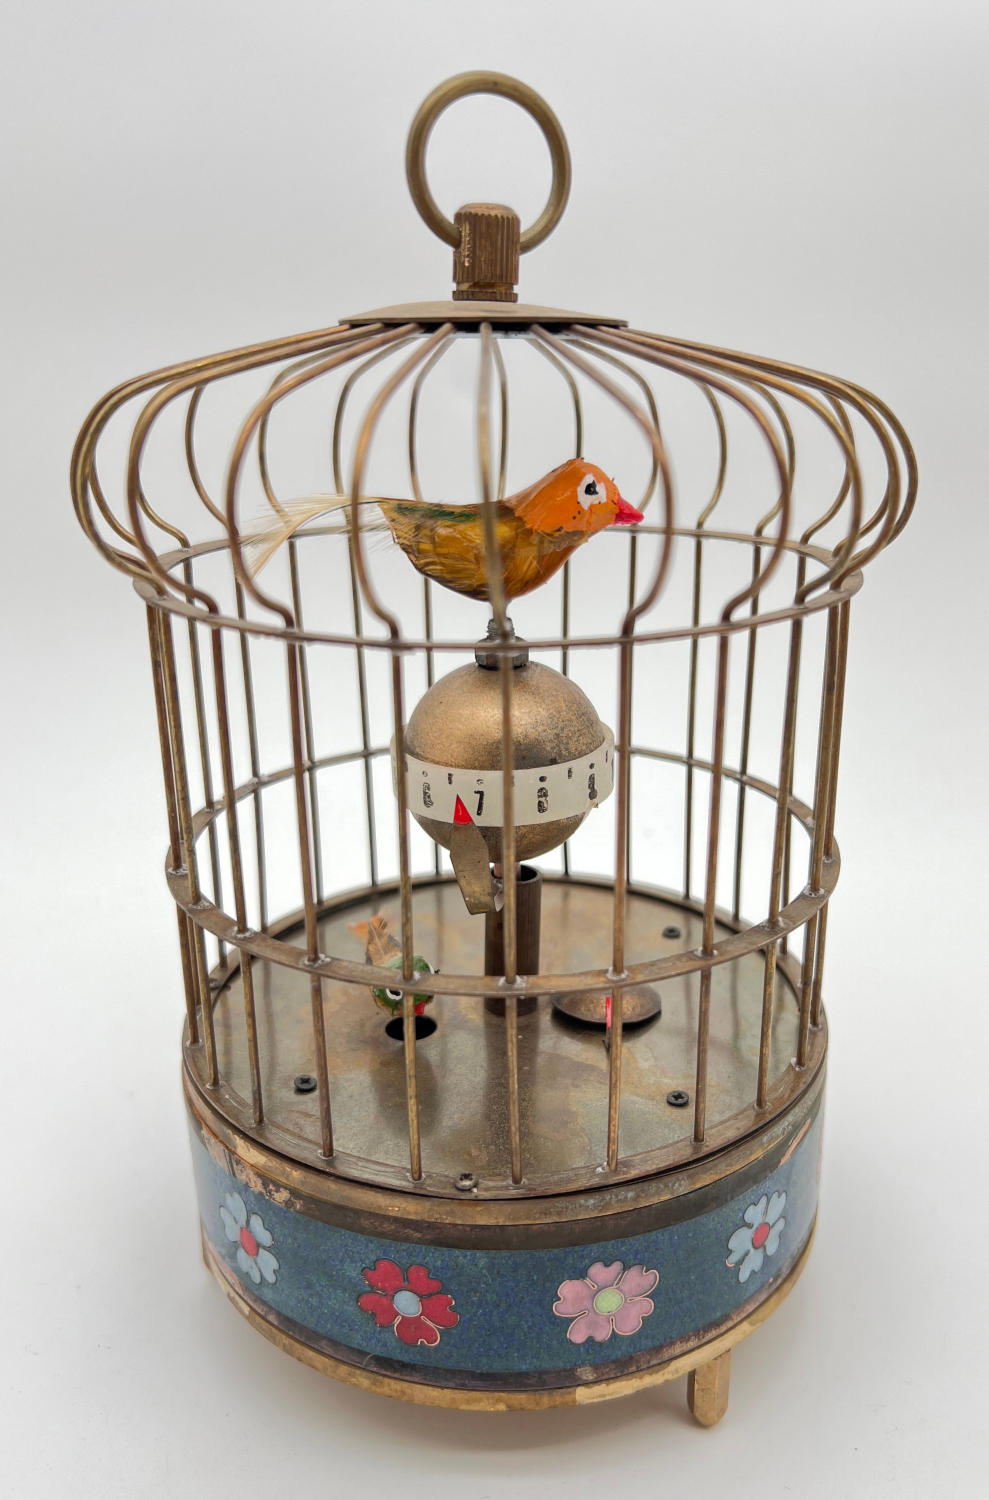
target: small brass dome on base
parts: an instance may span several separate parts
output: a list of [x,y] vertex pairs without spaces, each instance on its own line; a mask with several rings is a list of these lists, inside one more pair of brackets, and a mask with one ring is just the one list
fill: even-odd
[[[556,1010],[583,1024],[605,1027],[607,1023],[607,997],[599,993],[579,992],[574,994],[555,997],[553,1004]],[[654,986],[644,984],[627,987],[622,998],[623,1026],[631,1026],[641,1024],[662,1014],[662,1002],[659,990]]]

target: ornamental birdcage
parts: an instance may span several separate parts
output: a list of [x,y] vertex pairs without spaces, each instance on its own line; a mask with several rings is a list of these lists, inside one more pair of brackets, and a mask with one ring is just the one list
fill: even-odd
[[[518,81],[486,72],[455,77],[425,100],[408,137],[408,183],[425,222],[455,249],[453,299],[349,315],[334,327],[180,364],[122,384],[94,407],[75,445],[71,482],[79,522],[105,559],[130,578],[146,610],[170,835],[165,877],[176,906],[186,1005],[183,1066],[207,1266],[255,1329],[308,1364],[357,1386],[420,1403],[479,1409],[538,1408],[606,1399],[687,1373],[690,1409],[707,1426],[725,1413],[731,1348],[782,1302],[803,1270],[814,1233],[827,1033],[822,994],[829,903],[838,875],[835,810],[850,604],[866,566],[904,527],[916,497],[916,463],[902,427],[881,400],[843,379],[586,315],[517,302],[518,256],[545,240],[566,207],[571,170],[564,134],[545,102]],[[554,161],[551,200],[531,230],[502,205],[470,204],[447,222],[426,186],[423,152],[436,117],[455,99],[483,91],[518,102],[542,127]]]

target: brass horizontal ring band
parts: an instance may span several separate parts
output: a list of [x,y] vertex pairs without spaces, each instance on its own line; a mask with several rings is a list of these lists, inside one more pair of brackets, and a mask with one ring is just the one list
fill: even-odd
[[[235,920],[203,895],[192,901],[187,871],[166,870],[166,882],[175,903],[194,923],[240,954],[346,984],[390,986],[404,990],[411,985],[393,971],[324,954],[312,964],[302,949],[273,935],[274,930],[239,932]],[[774,945],[808,922],[826,905],[837,884],[840,865],[837,844],[832,857],[823,861],[821,890],[813,892],[805,888],[782,909],[777,921],[736,928],[729,937],[715,943],[709,955],[695,949],[629,966],[626,988],[661,982],[713,968]],[[482,1000],[490,996],[525,998],[535,992],[523,976],[512,986],[496,976],[445,973],[430,975],[430,991],[435,995],[454,995]],[[552,997],[576,992],[605,993],[615,984],[605,968],[568,973],[539,975],[538,994]],[[318,915],[346,907],[395,886],[382,885],[350,891],[319,904]],[[674,901],[686,909],[704,909],[670,893],[631,884],[630,892]],[[610,888],[613,883],[602,877],[543,877]],[[441,884],[452,877],[426,875],[411,878],[411,888]],[[197,815],[193,832],[197,838],[213,814]],[[304,919],[304,910],[292,913],[292,926],[300,926]],[[722,926],[734,925],[719,909],[715,918]],[[791,809],[808,810],[791,798]],[[799,817],[807,829],[812,826],[804,816]]]
[[[274,638],[303,645],[352,646],[392,653],[399,652],[473,653],[477,646],[477,639],[392,639],[387,636],[354,635],[295,628],[259,620],[214,613],[185,599],[159,592],[146,578],[134,577],[133,586],[140,599],[153,609],[215,628],[234,630],[246,636]],[[862,588],[863,574],[857,570],[845,579],[840,590],[830,589],[804,602],[730,620],[659,630],[637,630],[633,635],[581,636],[527,638],[529,651],[576,650],[617,647],[630,642],[638,646],[745,633],[827,611],[851,599]],[[735,533],[674,526],[670,534],[684,540],[726,542],[753,547],[766,546],[771,542],[752,533]],[[229,550],[229,540],[217,539],[161,554],[160,563],[168,573],[187,561]],[[789,539],[783,544],[785,552],[827,565],[833,558],[827,549]],[[308,527],[296,535],[299,542],[322,535],[347,536],[345,527]],[[516,651],[514,643],[485,642],[485,649],[495,654]],[[638,535],[665,535],[664,527],[642,523],[635,528]]]
[[441,239],[455,248],[460,246],[461,232],[440,210],[429,188],[425,171],[425,152],[430,133],[440,115],[453,103],[461,98],[480,93],[496,95],[518,104],[536,121],[543,133],[551,154],[553,175],[549,198],[542,213],[531,227],[522,232],[519,247],[521,254],[534,249],[546,239],[559,222],[568,201],[571,183],[571,161],[565,135],[555,114],[534,90],[511,76],[489,71],[471,71],[454,76],[438,86],[422,103],[411,126],[406,148],[406,175],[413,202],[427,226]]

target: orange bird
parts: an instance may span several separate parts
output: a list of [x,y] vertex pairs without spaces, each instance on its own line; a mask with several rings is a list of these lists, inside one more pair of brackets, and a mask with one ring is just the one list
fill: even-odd
[[[526,489],[496,504],[496,533],[504,571],[505,596],[509,600],[525,595],[552,577],[577,548],[606,527],[641,523],[644,515],[623,499],[616,486],[600,469],[582,459],[571,459]],[[479,600],[489,600],[482,506],[478,505],[449,506],[404,499],[378,499],[361,503],[377,505],[392,536],[419,572],[451,590]],[[256,575],[285,539],[308,520],[351,503],[342,496],[292,502],[282,507],[284,514],[263,530],[246,539],[251,572]]]

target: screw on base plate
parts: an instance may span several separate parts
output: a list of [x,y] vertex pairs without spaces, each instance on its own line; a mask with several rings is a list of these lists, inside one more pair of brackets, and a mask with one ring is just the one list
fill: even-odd
[[455,1181],[455,1186],[458,1191],[465,1192],[469,1192],[477,1189],[478,1181],[476,1175],[470,1172],[462,1172]]
[[317,1080],[315,1076],[307,1074],[300,1074],[295,1077],[294,1082],[295,1093],[306,1094],[313,1092],[317,1089]]
[[683,1090],[674,1090],[668,1093],[666,1102],[671,1106],[677,1108],[685,1107],[689,1102],[689,1094]]
[[677,939],[681,937],[682,933],[680,927],[672,924],[665,927],[662,931],[662,937],[669,939]]

